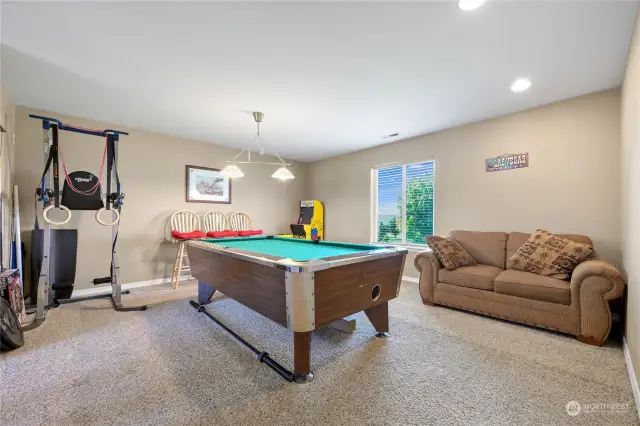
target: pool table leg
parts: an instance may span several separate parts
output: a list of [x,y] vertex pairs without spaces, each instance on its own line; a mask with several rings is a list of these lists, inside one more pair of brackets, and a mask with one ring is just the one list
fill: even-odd
[[376,337],[388,337],[389,325],[388,306],[388,302],[383,302],[364,311],[366,315],[376,330]]
[[294,332],[294,371],[295,381],[298,383],[305,383],[310,381],[313,379],[313,375],[310,371],[311,349],[311,332]]
[[201,305],[205,305],[210,303],[210,299],[216,291],[216,289],[206,284],[201,281],[198,281],[198,301]]

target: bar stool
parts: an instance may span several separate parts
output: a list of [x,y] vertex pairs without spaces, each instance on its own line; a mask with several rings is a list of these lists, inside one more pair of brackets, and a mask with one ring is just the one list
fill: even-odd
[[252,230],[252,223],[250,217],[245,213],[234,213],[229,216],[229,223],[233,231],[245,231]]
[[181,272],[190,271],[190,267],[186,245],[191,240],[195,240],[205,238],[206,234],[200,230],[200,220],[196,214],[187,210],[179,210],[172,215],[170,220],[172,232],[171,231],[172,242],[179,244],[172,274],[171,283],[174,289],[178,289]]
[[231,229],[228,224],[227,217],[223,213],[217,212],[207,212],[202,218],[202,230],[204,233],[226,231]]

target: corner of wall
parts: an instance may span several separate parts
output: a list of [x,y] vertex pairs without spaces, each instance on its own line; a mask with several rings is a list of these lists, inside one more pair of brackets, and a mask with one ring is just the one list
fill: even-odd
[[628,58],[621,88],[622,93],[621,102],[621,165],[620,169],[621,203],[620,219],[621,227],[621,244],[622,262],[627,284],[625,331],[623,347],[636,403],[636,408],[640,407],[640,392],[637,379],[640,375],[640,330],[638,309],[640,305],[640,263],[637,259],[640,252],[640,246],[636,243],[640,221],[638,217],[640,206],[635,200],[638,189],[638,178],[640,174],[640,127],[637,123],[637,117],[640,111],[640,9],[636,18],[636,28],[630,44]]
[[2,195],[2,222],[0,225],[2,228],[2,263],[4,267],[10,267],[10,248],[12,237],[11,232],[12,226],[11,226],[13,206],[13,185],[15,174],[14,166],[15,162],[14,131],[15,133],[15,107],[11,95],[4,86],[0,83],[0,123],[7,133],[1,133],[0,140],[0,191]]

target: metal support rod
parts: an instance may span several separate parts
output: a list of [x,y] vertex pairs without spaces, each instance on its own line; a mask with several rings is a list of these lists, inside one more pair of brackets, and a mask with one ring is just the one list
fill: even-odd
[[[122,295],[123,293],[121,288],[120,273],[117,250],[118,240],[118,235],[120,220],[111,225],[112,233],[112,239],[111,252],[112,256],[110,269],[112,292],[111,300],[116,311],[124,312],[133,311],[145,311],[148,307],[145,305],[134,307],[122,307]],[[110,174],[108,181],[114,180],[116,184],[116,190],[119,196],[122,194],[122,190],[118,175],[117,167],[118,161],[119,144],[117,135],[107,137],[111,142],[112,158],[111,167],[109,167],[107,173]],[[113,208],[120,213],[122,207],[121,200],[117,200]],[[109,190],[107,196],[106,203],[111,203]]]
[[[44,221],[43,236],[43,248],[42,261],[39,278],[36,299],[36,314],[35,323],[39,324],[44,321],[46,313],[46,308],[53,299],[53,293],[50,289],[50,282],[49,282],[51,227],[47,221]],[[52,200],[49,196],[47,185],[56,183],[53,178],[53,168],[50,166],[42,183],[42,197],[45,197],[44,208],[51,204]],[[44,161],[47,163],[53,142],[50,129],[43,129]],[[53,134],[57,137],[57,131]]]
[[204,306],[193,300],[189,302],[198,312],[204,313],[208,318],[212,320],[237,340],[257,355],[260,362],[264,363],[289,382],[293,382],[295,378],[294,374],[269,356],[267,352],[262,352],[260,351],[244,339],[229,328],[208,312],[206,310]]
[[242,164],[261,164],[266,165],[285,166],[289,166],[292,164],[288,163],[267,162],[249,161],[227,161],[227,163]]
[[55,125],[61,130],[77,133],[86,134],[94,136],[98,136],[105,137],[109,134],[118,135],[128,135],[127,132],[110,129],[100,130],[88,129],[70,125],[66,124],[59,120],[53,118],[30,114],[28,117],[41,120],[43,124],[43,129],[47,130],[50,126]]
[[[110,268],[112,291],[112,299],[116,309],[122,307],[121,294],[121,284],[119,280],[119,267],[117,253],[117,242],[119,221],[111,225],[112,236],[111,253],[112,256]],[[105,208],[107,209],[110,202],[110,184],[113,177],[117,180],[117,176],[115,176],[115,168],[117,167],[118,153],[118,143],[113,140],[113,138],[108,137],[108,142],[111,146],[110,149],[113,157],[109,159],[109,166],[107,172],[109,175],[107,181],[107,192]],[[120,206],[117,206],[116,209],[120,210]]]
[[[98,299],[107,298],[111,297],[111,293],[105,293],[101,294],[76,298],[66,299],[60,300],[54,299],[54,305],[61,305],[79,302]],[[126,290],[121,293],[124,294],[128,294],[131,292],[128,290]]]
[[[231,161],[227,161],[227,163],[234,164],[258,164],[286,166],[291,166],[291,164],[286,162],[280,157],[278,153],[270,154],[272,156],[276,157],[280,161],[279,163],[271,162],[256,162],[251,160],[251,148],[244,148],[241,152],[236,155]],[[259,139],[260,143],[260,148],[259,153],[261,157],[265,155],[264,143],[260,135],[260,125],[265,115],[261,112],[256,111],[252,113],[257,126],[257,130],[256,135],[253,140],[254,145]],[[246,152],[248,161],[235,161],[240,157]]]

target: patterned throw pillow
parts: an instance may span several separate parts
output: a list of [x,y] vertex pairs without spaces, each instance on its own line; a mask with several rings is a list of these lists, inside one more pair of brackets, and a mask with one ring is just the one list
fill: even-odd
[[469,253],[465,250],[453,239],[435,236],[426,236],[425,240],[427,244],[433,251],[445,268],[449,270],[453,270],[459,267],[466,266],[476,265],[477,263]]
[[510,259],[509,266],[519,270],[560,279],[567,280],[575,267],[581,262],[594,253],[594,248],[589,245],[575,242],[565,238],[554,235],[544,230],[538,229],[529,239]]

